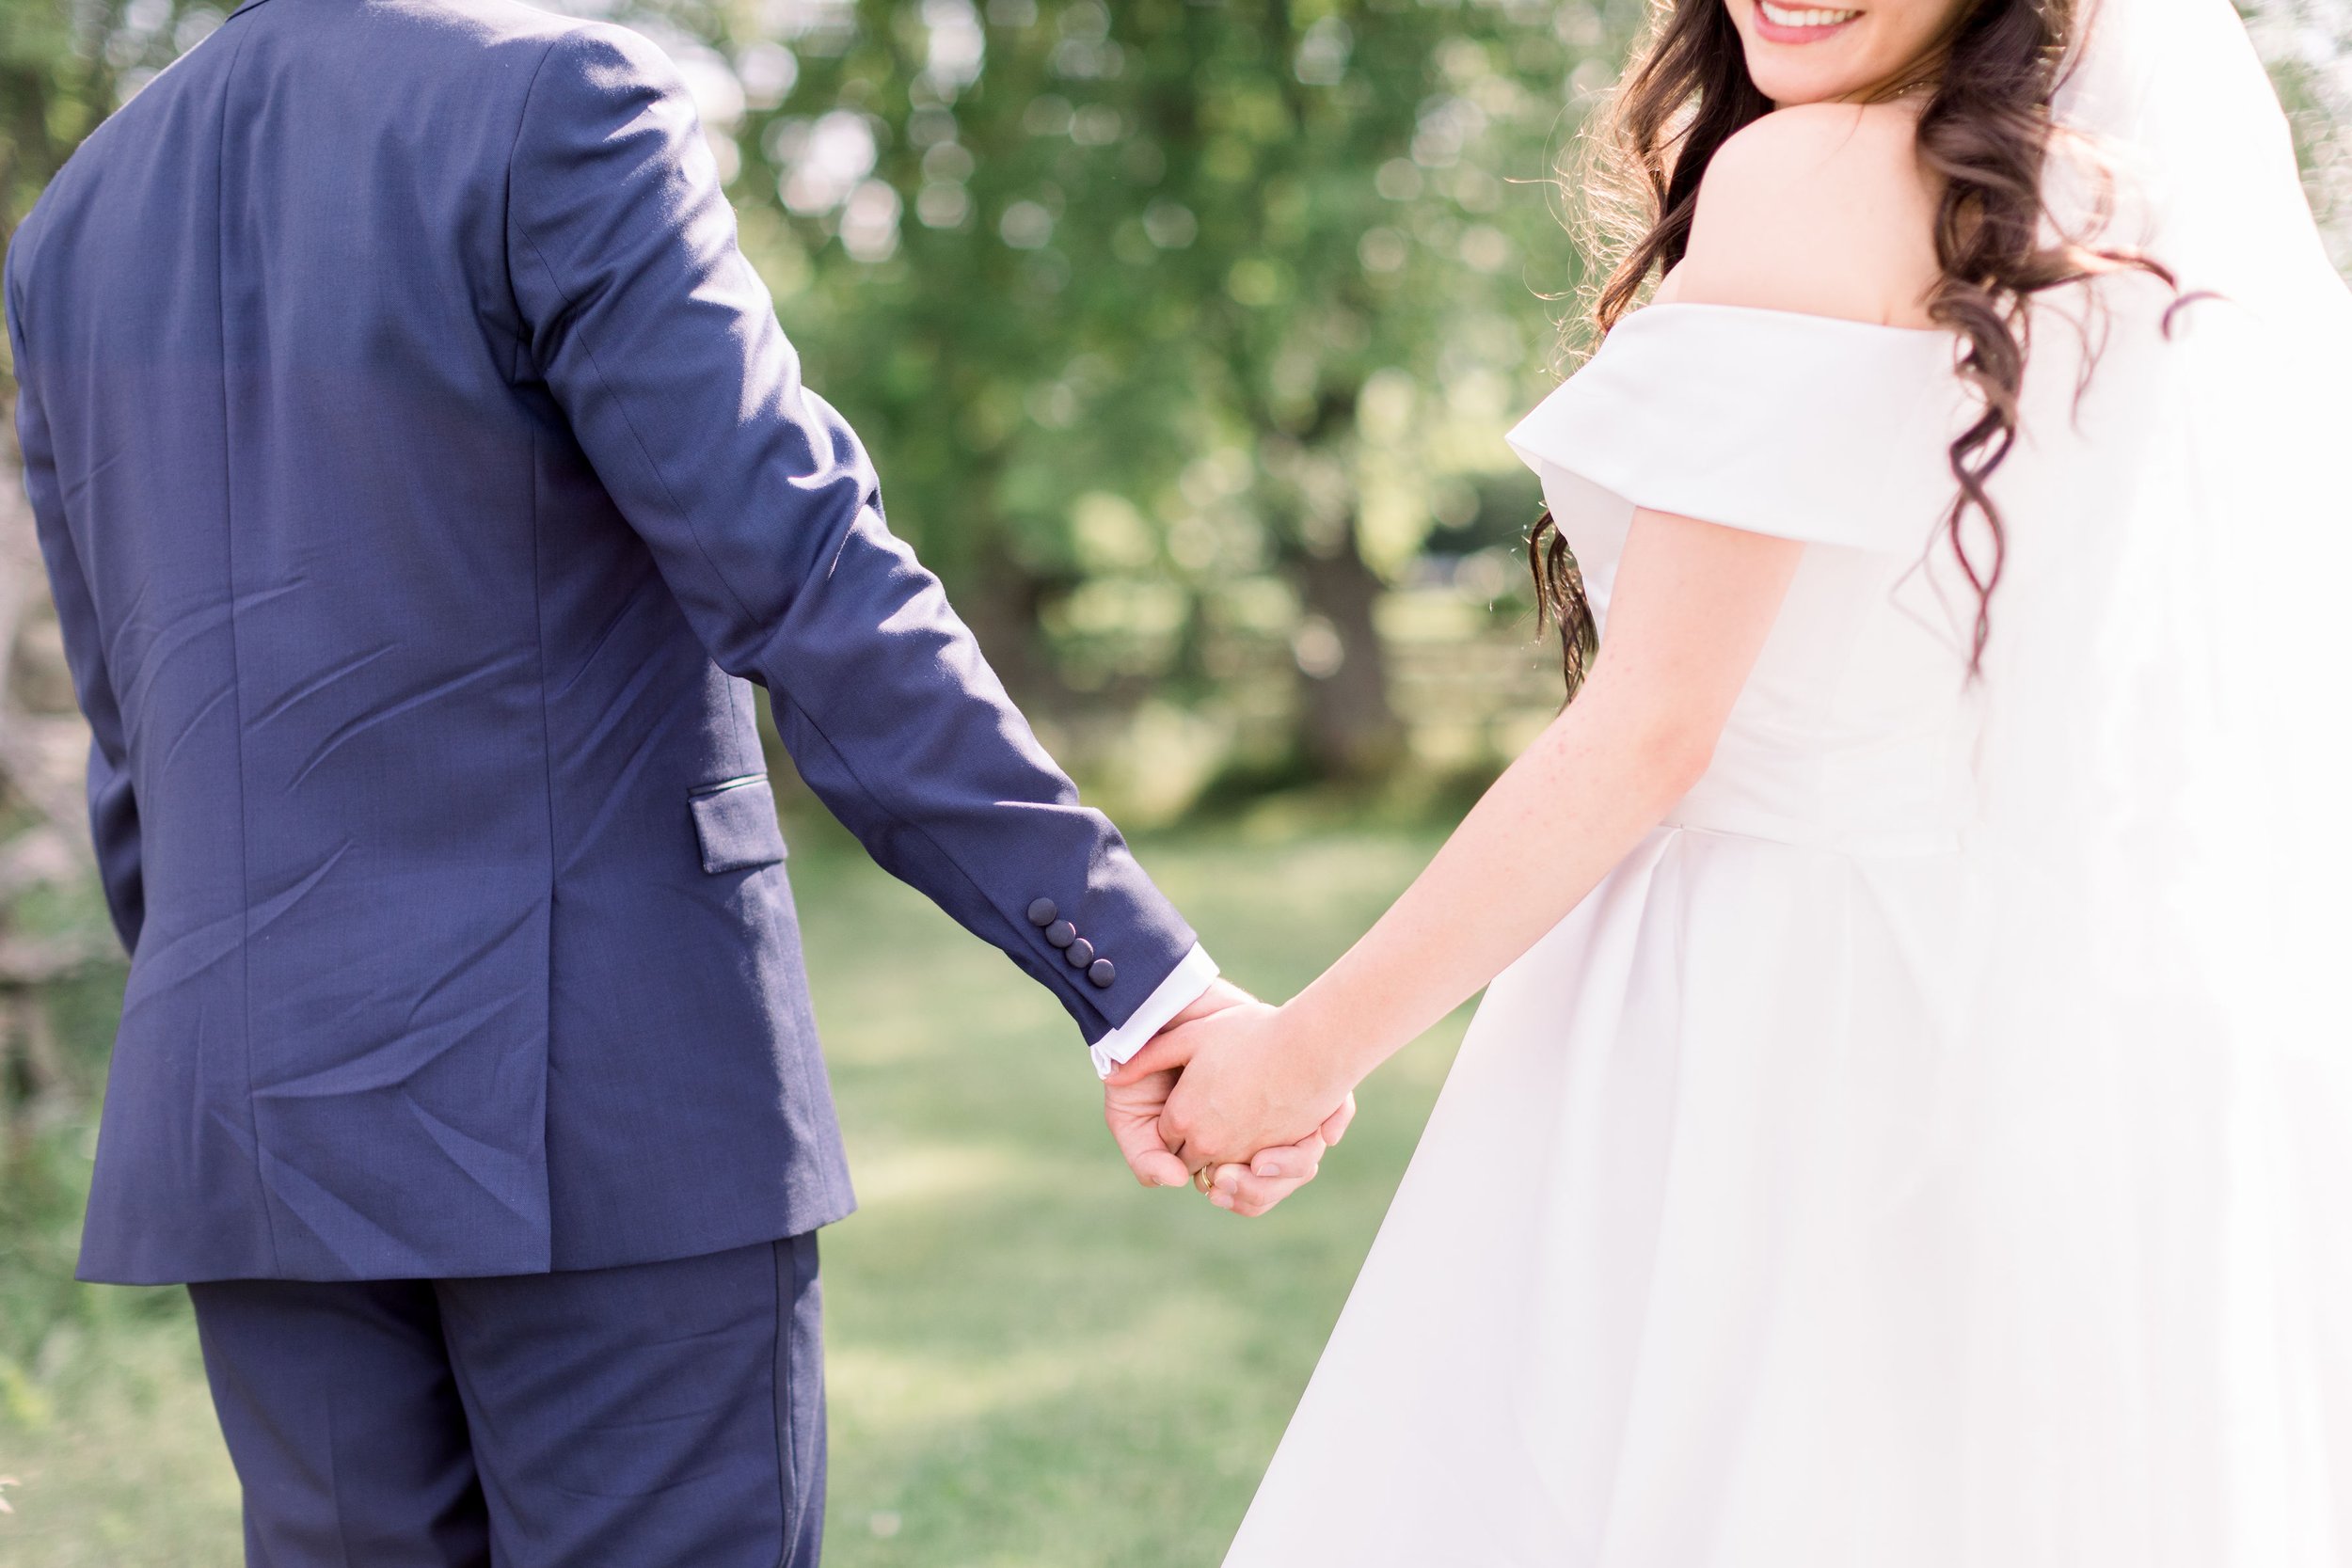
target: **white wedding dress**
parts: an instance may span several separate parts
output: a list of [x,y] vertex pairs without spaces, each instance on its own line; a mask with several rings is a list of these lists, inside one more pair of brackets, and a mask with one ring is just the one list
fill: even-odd
[[1580,560],[1597,613],[1634,505],[1807,542],[1792,590],[1702,783],[1566,920],[1490,987],[1393,1208],[1228,1560],[1236,1568],[2336,1568],[2352,1563],[2352,854],[2346,836],[2344,614],[2352,541],[2352,309],[2320,252],[2267,88],[2225,0],[2110,0],[2061,107],[2128,162],[2135,193],[2117,223],[2201,292],[2165,330],[2171,291],[2129,276],[2050,305],[2037,325],[2021,445],[1998,478],[2012,546],[1981,679],[1966,677],[1972,599],[1937,534],[1953,494],[1946,446],[1969,416],[1949,335],[1702,304],[1642,309],[1512,434]]

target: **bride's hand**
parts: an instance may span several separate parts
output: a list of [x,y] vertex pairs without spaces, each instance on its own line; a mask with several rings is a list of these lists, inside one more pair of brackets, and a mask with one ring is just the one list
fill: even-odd
[[1313,1133],[1297,1143],[1261,1150],[1247,1164],[1230,1163],[1211,1168],[1210,1203],[1245,1217],[1260,1217],[1318,1175],[1321,1155],[1340,1140],[1356,1111],[1352,1092],[1339,1110]]
[[[1161,1036],[1112,1077],[1113,1085],[1182,1069],[1158,1122],[1161,1141],[1189,1169],[1241,1164],[1249,1174],[1222,1169],[1217,1188],[1238,1212],[1259,1212],[1312,1174],[1323,1145],[1337,1142],[1354,1110],[1348,1083],[1326,1081],[1312,1053],[1296,1049],[1284,1010],[1255,1003],[1226,1009]],[[1256,1190],[1270,1181],[1281,1192]]]

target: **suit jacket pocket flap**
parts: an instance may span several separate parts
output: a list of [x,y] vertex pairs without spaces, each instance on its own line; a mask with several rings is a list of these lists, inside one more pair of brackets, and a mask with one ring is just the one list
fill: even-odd
[[705,872],[715,875],[781,863],[787,854],[778,823],[772,787],[765,776],[755,776],[699,790],[689,799]]

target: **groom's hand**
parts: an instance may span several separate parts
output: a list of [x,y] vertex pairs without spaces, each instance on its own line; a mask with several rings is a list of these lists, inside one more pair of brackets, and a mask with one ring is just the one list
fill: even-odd
[[[1105,1120],[1117,1145],[1138,1181],[1145,1186],[1184,1186],[1191,1180],[1189,1169],[1162,1144],[1159,1120],[1180,1071],[1172,1066],[1163,1069],[1131,1075],[1123,1069],[1105,1082]],[[1221,977],[1214,980],[1200,997],[1172,1019],[1146,1049],[1146,1053],[1174,1031],[1221,1010],[1254,1002],[1248,993]]]

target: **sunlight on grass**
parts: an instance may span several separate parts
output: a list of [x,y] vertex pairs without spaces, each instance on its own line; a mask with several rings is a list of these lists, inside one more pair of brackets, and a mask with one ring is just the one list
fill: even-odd
[[[1100,1124],[1100,1094],[1074,1029],[1049,997],[919,897],[877,871],[828,824],[796,827],[794,865],[823,1029],[863,1210],[823,1238],[834,1445],[828,1568],[1207,1568],[1220,1558],[1383,1212],[1459,1033],[1459,1019],[1373,1080],[1355,1130],[1314,1186],[1265,1221],[1237,1221],[1189,1192],[1146,1192],[1134,1185]],[[0,1414],[0,1473],[18,1478],[0,1523],[0,1568],[227,1568],[238,1560],[234,1486],[212,1423],[186,1312],[147,1307],[46,1348],[28,1378],[45,1419]],[[1271,998],[1287,994],[1340,951],[1417,869],[1435,841],[1406,833],[1311,832],[1262,826],[1146,843],[1141,856],[1233,978]]]
[[189,1320],[183,1309],[170,1316],[111,1317],[98,1331],[60,1330],[45,1347],[33,1374],[49,1408],[45,1419],[0,1418],[0,1470],[18,1482],[7,1494],[15,1513],[0,1519],[0,1563],[11,1568],[231,1568],[242,1561],[235,1481],[217,1435]]
[[[1187,1193],[1143,1192],[1127,1178],[1099,1123],[1099,1092],[1058,1009],[913,895],[877,877],[832,877],[826,896],[858,909],[810,919],[819,1005],[866,1209],[825,1239],[834,1446],[830,1564],[1183,1567],[1216,1564],[1280,1432],[1388,1201],[1458,1034],[1458,1021],[1372,1081],[1355,1131],[1314,1187],[1265,1221],[1239,1222]],[[1266,996],[1287,995],[1342,949],[1417,870],[1433,843],[1416,835],[1339,834],[1295,840],[1238,831],[1144,845],[1142,857],[1232,976]],[[922,944],[921,988],[881,1009],[856,976],[874,932]]]

